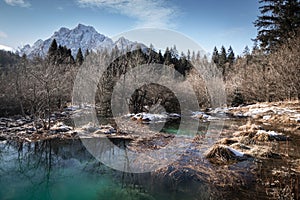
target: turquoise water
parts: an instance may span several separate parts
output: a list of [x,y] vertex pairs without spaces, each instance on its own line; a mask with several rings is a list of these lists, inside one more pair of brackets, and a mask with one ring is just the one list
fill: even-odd
[[122,173],[114,171],[110,169],[93,159],[80,143],[80,141],[59,141],[55,140],[29,144],[29,143],[21,145],[14,143],[9,144],[2,142],[0,146],[0,200],[13,200],[17,199],[28,200],[36,199],[49,200],[73,200],[92,199],[102,200],[110,199],[114,200],[121,199],[125,200],[130,199],[153,199],[150,194],[147,194],[139,188],[129,187],[122,178]]
[[[167,199],[172,200],[195,200],[210,199],[215,196],[220,197],[212,199],[273,199],[267,197],[264,189],[259,182],[255,183],[256,177],[252,177],[252,166],[258,174],[257,177],[268,180],[272,177],[272,169],[280,169],[286,165],[283,160],[278,160],[275,164],[272,159],[258,162],[250,160],[228,166],[219,166],[211,165],[207,161],[199,160],[198,154],[190,149],[176,162],[180,170],[176,171],[173,164],[167,167],[166,173],[157,174],[153,173],[137,174],[132,174],[114,170],[102,164],[93,157],[85,148],[80,140],[51,140],[34,143],[30,143],[0,142],[0,200],[83,200],[163,200]],[[214,181],[209,178],[219,177],[222,182],[229,168],[239,173],[234,178],[243,178],[241,182],[246,181],[244,186],[232,188],[230,187],[220,188],[215,188]],[[188,164],[194,166],[209,165],[207,169],[211,176],[209,177],[204,173],[194,171],[185,167],[179,167]],[[170,123],[165,125],[162,131],[173,134],[177,134],[179,125],[175,123]],[[300,140],[295,138],[288,144],[280,143],[282,150],[286,149],[286,145],[291,149],[295,150]],[[205,134],[205,131],[210,124],[206,123],[201,123],[199,127],[197,134]],[[225,123],[223,130],[229,129],[233,122]],[[114,144],[119,142],[124,144],[127,142],[115,140]],[[216,124],[217,129],[222,129],[222,125]],[[298,154],[293,156],[300,158]],[[112,152],[117,153],[113,148]]]
[[[30,200],[34,199],[49,200],[79,200],[83,199],[94,200],[150,200],[154,199],[158,200],[167,199],[202,199],[202,190],[203,182],[200,187],[197,183],[183,183],[179,187],[171,183],[160,178],[154,180],[150,173],[146,174],[131,174],[114,170],[102,164],[93,157],[85,148],[80,140],[50,140],[34,143],[0,142],[0,200]],[[178,135],[178,123],[167,123],[161,131]],[[199,134],[205,131],[207,124],[202,124],[199,128]],[[182,130],[182,134],[189,135],[189,130]],[[200,188],[200,192],[195,190],[193,188]]]

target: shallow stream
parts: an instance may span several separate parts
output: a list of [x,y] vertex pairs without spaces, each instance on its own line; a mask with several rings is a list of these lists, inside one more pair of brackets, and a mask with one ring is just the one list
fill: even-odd
[[[205,165],[208,169],[219,172],[215,174],[220,181],[225,173],[232,171],[245,178],[246,182],[237,187],[232,187],[225,182],[224,188],[215,186],[214,181],[206,181],[211,177],[199,178],[195,176],[185,176],[184,174],[193,174],[193,169],[183,169],[176,182],[176,173],[165,175],[151,173],[137,174],[132,174],[114,170],[100,163],[87,151],[80,140],[57,140],[57,139],[32,143],[0,142],[0,200],[13,200],[18,199],[27,200],[32,199],[55,200],[79,200],[83,199],[100,200],[143,200],[154,199],[158,200],[169,199],[179,200],[184,199],[188,200],[216,198],[229,199],[277,199],[279,192],[283,198],[293,193],[294,197],[299,198],[299,176],[290,170],[296,166],[284,159],[274,159],[258,160],[254,159],[227,165],[215,165],[205,161],[197,161],[196,154],[191,151],[186,160],[182,157],[180,161],[183,165]],[[300,159],[299,137],[292,137],[292,141],[275,144],[280,152],[285,152],[295,160]],[[232,132],[239,125],[244,123],[243,119],[237,120],[225,120],[222,133],[218,137],[224,137]],[[173,122],[166,124],[162,131],[171,134],[176,134],[178,129],[177,124]],[[210,122],[200,124],[198,134],[204,134]],[[194,173],[200,177],[202,173]],[[298,186],[298,190],[295,190],[295,185]]]

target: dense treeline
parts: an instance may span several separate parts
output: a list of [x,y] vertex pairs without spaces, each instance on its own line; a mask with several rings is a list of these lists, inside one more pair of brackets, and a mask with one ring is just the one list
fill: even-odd
[[288,41],[278,46],[278,48],[271,53],[266,54],[266,53],[255,45],[251,52],[245,51],[245,54],[235,60],[233,66],[227,70],[226,75],[226,81],[225,81],[229,103],[236,105],[244,103],[248,103],[276,101],[300,99],[300,58],[299,54],[300,50],[300,36],[296,36]]
[[[25,56],[21,57],[17,56],[12,53],[1,52],[5,57],[0,60],[11,63],[1,68],[1,106],[1,115],[17,114],[33,114],[44,119],[53,111],[63,108],[71,99],[74,81],[79,68],[94,64],[97,69],[100,63],[108,63],[99,83],[96,98],[100,115],[111,115],[111,101],[112,89],[120,77],[135,67],[141,65],[150,65],[156,63],[174,68],[185,78],[178,79],[184,92],[187,80],[191,83],[196,94],[201,107],[211,107],[212,96],[207,89],[207,81],[212,78],[200,73],[193,67],[200,63],[213,75],[219,77],[218,81],[223,81],[227,91],[227,105],[236,105],[261,101],[273,101],[299,98],[300,91],[299,84],[300,73],[299,68],[299,37],[297,36],[282,44],[278,50],[269,55],[255,45],[252,50],[246,47],[243,55],[236,57],[231,46],[226,52],[225,47],[221,47],[220,53],[215,49],[211,62],[199,54],[192,53],[192,56],[182,54],[179,57],[175,47],[166,50],[163,54],[152,49],[138,49],[128,53],[121,52],[116,48],[111,51],[94,52],[88,53],[88,57],[83,57],[82,52],[78,51],[79,56],[73,59],[69,50],[61,51],[54,42],[50,48],[47,57],[28,60]],[[142,87],[135,91],[128,103],[131,112],[150,111],[146,109],[153,105],[160,104],[169,112],[180,112],[180,107],[174,94],[166,88],[153,84]],[[214,63],[216,67],[219,71],[215,71]],[[63,54],[60,52],[68,52]]]
[[[111,97],[117,82],[121,79],[125,79],[130,81],[130,87],[137,87],[130,98],[125,100],[130,112],[136,113],[149,110],[153,105],[161,105],[168,112],[180,112],[180,107],[175,95],[167,88],[157,84],[147,84],[137,88],[138,82],[136,77],[129,73],[131,70],[139,66],[143,66],[145,70],[138,73],[139,79],[144,76],[148,79],[147,69],[159,70],[157,74],[163,77],[161,66],[166,66],[167,68],[176,70],[177,74],[175,74],[170,70],[167,75],[167,76],[177,80],[183,91],[184,91],[185,80],[190,76],[193,66],[186,56],[178,56],[178,55],[175,45],[174,47],[166,49],[164,53],[154,51],[153,48],[141,49],[139,46],[135,51],[123,52],[116,48],[115,48],[110,52],[106,50],[95,53],[93,51],[85,61],[82,67],[93,68],[88,76],[93,77],[94,72],[98,73],[99,68],[103,68],[104,73],[99,77],[99,82],[96,95],[96,101],[98,109],[100,115],[110,116],[112,115],[111,104]],[[123,98],[125,88],[119,95],[118,93],[119,98]]]
[[[31,60],[26,58],[26,56],[20,57],[12,53],[7,53],[9,58],[3,57],[11,63],[7,65],[6,70],[1,70],[1,91],[3,91],[1,98],[1,104],[4,105],[1,109],[1,115],[21,114],[24,115],[35,115],[39,118],[47,119],[53,111],[63,108],[67,103],[71,101],[73,85],[79,67],[96,63],[94,67],[98,68],[100,63],[108,63],[105,67],[105,72],[100,82],[96,96],[100,114],[107,115],[111,115],[110,106],[110,98],[114,85],[120,76],[124,74],[129,70],[139,65],[145,64],[150,65],[154,63],[165,65],[175,69],[183,76],[186,76],[192,66],[185,56],[179,57],[177,52],[176,47],[166,49],[165,53],[156,52],[152,49],[143,49],[139,48],[131,52],[123,53],[116,47],[111,51],[105,50],[97,52],[86,52],[85,58],[79,48],[76,59],[71,56],[71,51],[65,47],[58,46],[54,39],[45,58],[37,57]],[[132,112],[142,112],[146,105],[155,104],[159,102],[164,106],[169,105],[166,110],[174,112],[180,108],[171,104],[177,100],[172,93],[165,88],[155,85],[149,85],[136,91],[133,95],[129,102]],[[144,95],[140,96],[141,92]]]
[[[0,99],[1,107],[0,114],[3,116],[18,114],[25,115],[31,115],[37,119],[43,119],[45,129],[49,128],[50,114],[63,107],[65,103],[71,101],[72,81],[76,75],[76,71],[79,66],[70,55],[65,52],[71,52],[65,47],[61,47],[56,49],[51,47],[56,46],[56,42],[54,41],[49,50],[49,54],[46,58],[37,57],[33,59],[27,59],[25,55],[21,57],[12,53],[9,53],[9,58],[4,59],[10,63],[2,67],[0,73],[1,78],[0,79],[1,94]],[[51,55],[54,51],[60,56],[55,58]],[[0,51],[1,55],[6,53]],[[56,62],[62,60],[64,62]],[[0,60],[3,61],[3,56]],[[66,53],[64,54],[58,54],[59,53]]]
[[296,99],[300,99],[300,83],[299,85],[300,69],[299,51],[300,45],[300,4],[299,0],[260,0],[261,7],[259,9],[261,14],[254,23],[258,30],[258,34],[254,41],[254,46],[251,53],[249,47],[245,48],[243,57],[236,60],[233,68],[229,70],[226,84],[230,99],[234,99],[234,104],[243,102],[250,103],[257,101],[272,101]]

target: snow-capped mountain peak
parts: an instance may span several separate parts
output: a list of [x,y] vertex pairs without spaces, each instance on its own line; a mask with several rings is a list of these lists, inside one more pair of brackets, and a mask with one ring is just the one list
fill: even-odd
[[5,45],[1,45],[0,43],[0,50],[9,51],[13,52],[15,50],[13,48]]
[[115,41],[114,45],[118,47],[118,49],[123,50],[121,51],[133,50],[139,48],[139,47],[143,49],[147,48],[144,44],[136,42],[137,41],[133,42],[131,41],[122,36],[123,37],[121,37],[116,41]]
[[[113,40],[106,36],[97,32],[94,27],[81,24],[78,24],[74,29],[70,29],[63,27],[58,30],[49,38],[45,40],[39,40],[35,42],[32,46],[26,45],[18,50],[20,55],[25,54],[29,57],[40,56],[46,56],[52,41],[55,39],[58,45],[65,46],[71,50],[73,56],[76,56],[78,50],[80,47],[83,53],[88,49],[94,51],[106,49],[111,50],[115,45],[121,50],[132,50],[136,48],[139,44],[140,43],[130,41],[123,37],[119,38],[114,44]],[[141,46],[145,47],[145,45],[140,44]]]

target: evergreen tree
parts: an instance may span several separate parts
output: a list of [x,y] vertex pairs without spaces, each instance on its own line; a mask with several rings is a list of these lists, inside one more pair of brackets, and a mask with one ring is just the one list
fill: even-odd
[[90,53],[88,49],[86,49],[84,56],[87,57]]
[[197,51],[196,58],[197,60],[201,60],[201,55],[200,51]]
[[219,67],[221,67],[225,66],[225,64],[227,61],[227,55],[226,50],[224,46],[221,47],[221,52],[219,56]]
[[56,39],[53,39],[53,40],[49,48],[48,52],[48,56],[51,57],[57,54],[58,47],[57,44]]
[[232,65],[235,59],[235,55],[231,46],[230,46],[227,52],[227,59],[230,65]]
[[222,74],[225,81],[226,62],[227,64],[227,55],[226,50],[224,46],[221,47],[221,52],[219,56],[219,61],[218,66],[221,71]]
[[48,58],[51,64],[56,64],[58,57],[58,48],[57,43],[55,39],[54,38],[49,48],[48,53]]
[[185,76],[185,71],[187,70],[188,66],[188,62],[186,57],[183,52],[182,52],[178,62],[177,65],[176,67],[175,65],[175,69],[181,74]]
[[242,54],[244,55],[242,56],[249,56],[250,54],[250,50],[248,46],[246,45],[244,49]]
[[172,57],[171,52],[168,47],[167,47],[164,54],[164,64],[167,65],[171,64],[172,62]]
[[79,65],[82,65],[84,59],[83,56],[81,48],[79,48],[77,53],[75,62]]
[[173,47],[173,48],[170,49],[171,55],[172,58],[176,58],[176,60],[179,56],[178,50],[177,49],[175,44]]
[[74,62],[74,58],[73,58],[71,50],[69,49],[65,46],[62,46],[60,44],[57,50],[57,54],[55,62],[56,66],[58,64],[64,64],[62,63],[69,64],[73,64]]
[[159,50],[158,57],[158,63],[161,64],[164,62],[164,59],[162,55],[161,50]]
[[244,58],[246,58],[246,63],[248,64],[252,57],[250,53],[250,50],[248,46],[246,45],[243,51],[243,53],[242,53]]
[[219,54],[217,48],[218,47],[214,47],[213,53],[212,56],[212,61],[216,64],[218,65],[219,61]]
[[299,0],[260,0],[259,3],[264,4],[259,8],[262,15],[258,17],[258,19],[253,23],[258,30],[258,34],[255,40],[260,41],[260,46],[269,51],[273,49],[276,45],[281,43],[293,37],[297,34],[299,28],[300,22],[300,4]]
[[259,49],[257,41],[254,41],[253,47],[252,50],[252,54],[255,54]]
[[196,54],[194,50],[192,53],[192,55],[191,60],[194,61],[195,61],[196,57]]
[[148,63],[158,62],[157,61],[159,60],[158,55],[154,50],[154,46],[151,44],[150,43],[149,52],[149,56]]
[[189,49],[187,52],[187,60],[191,60],[191,54]]

